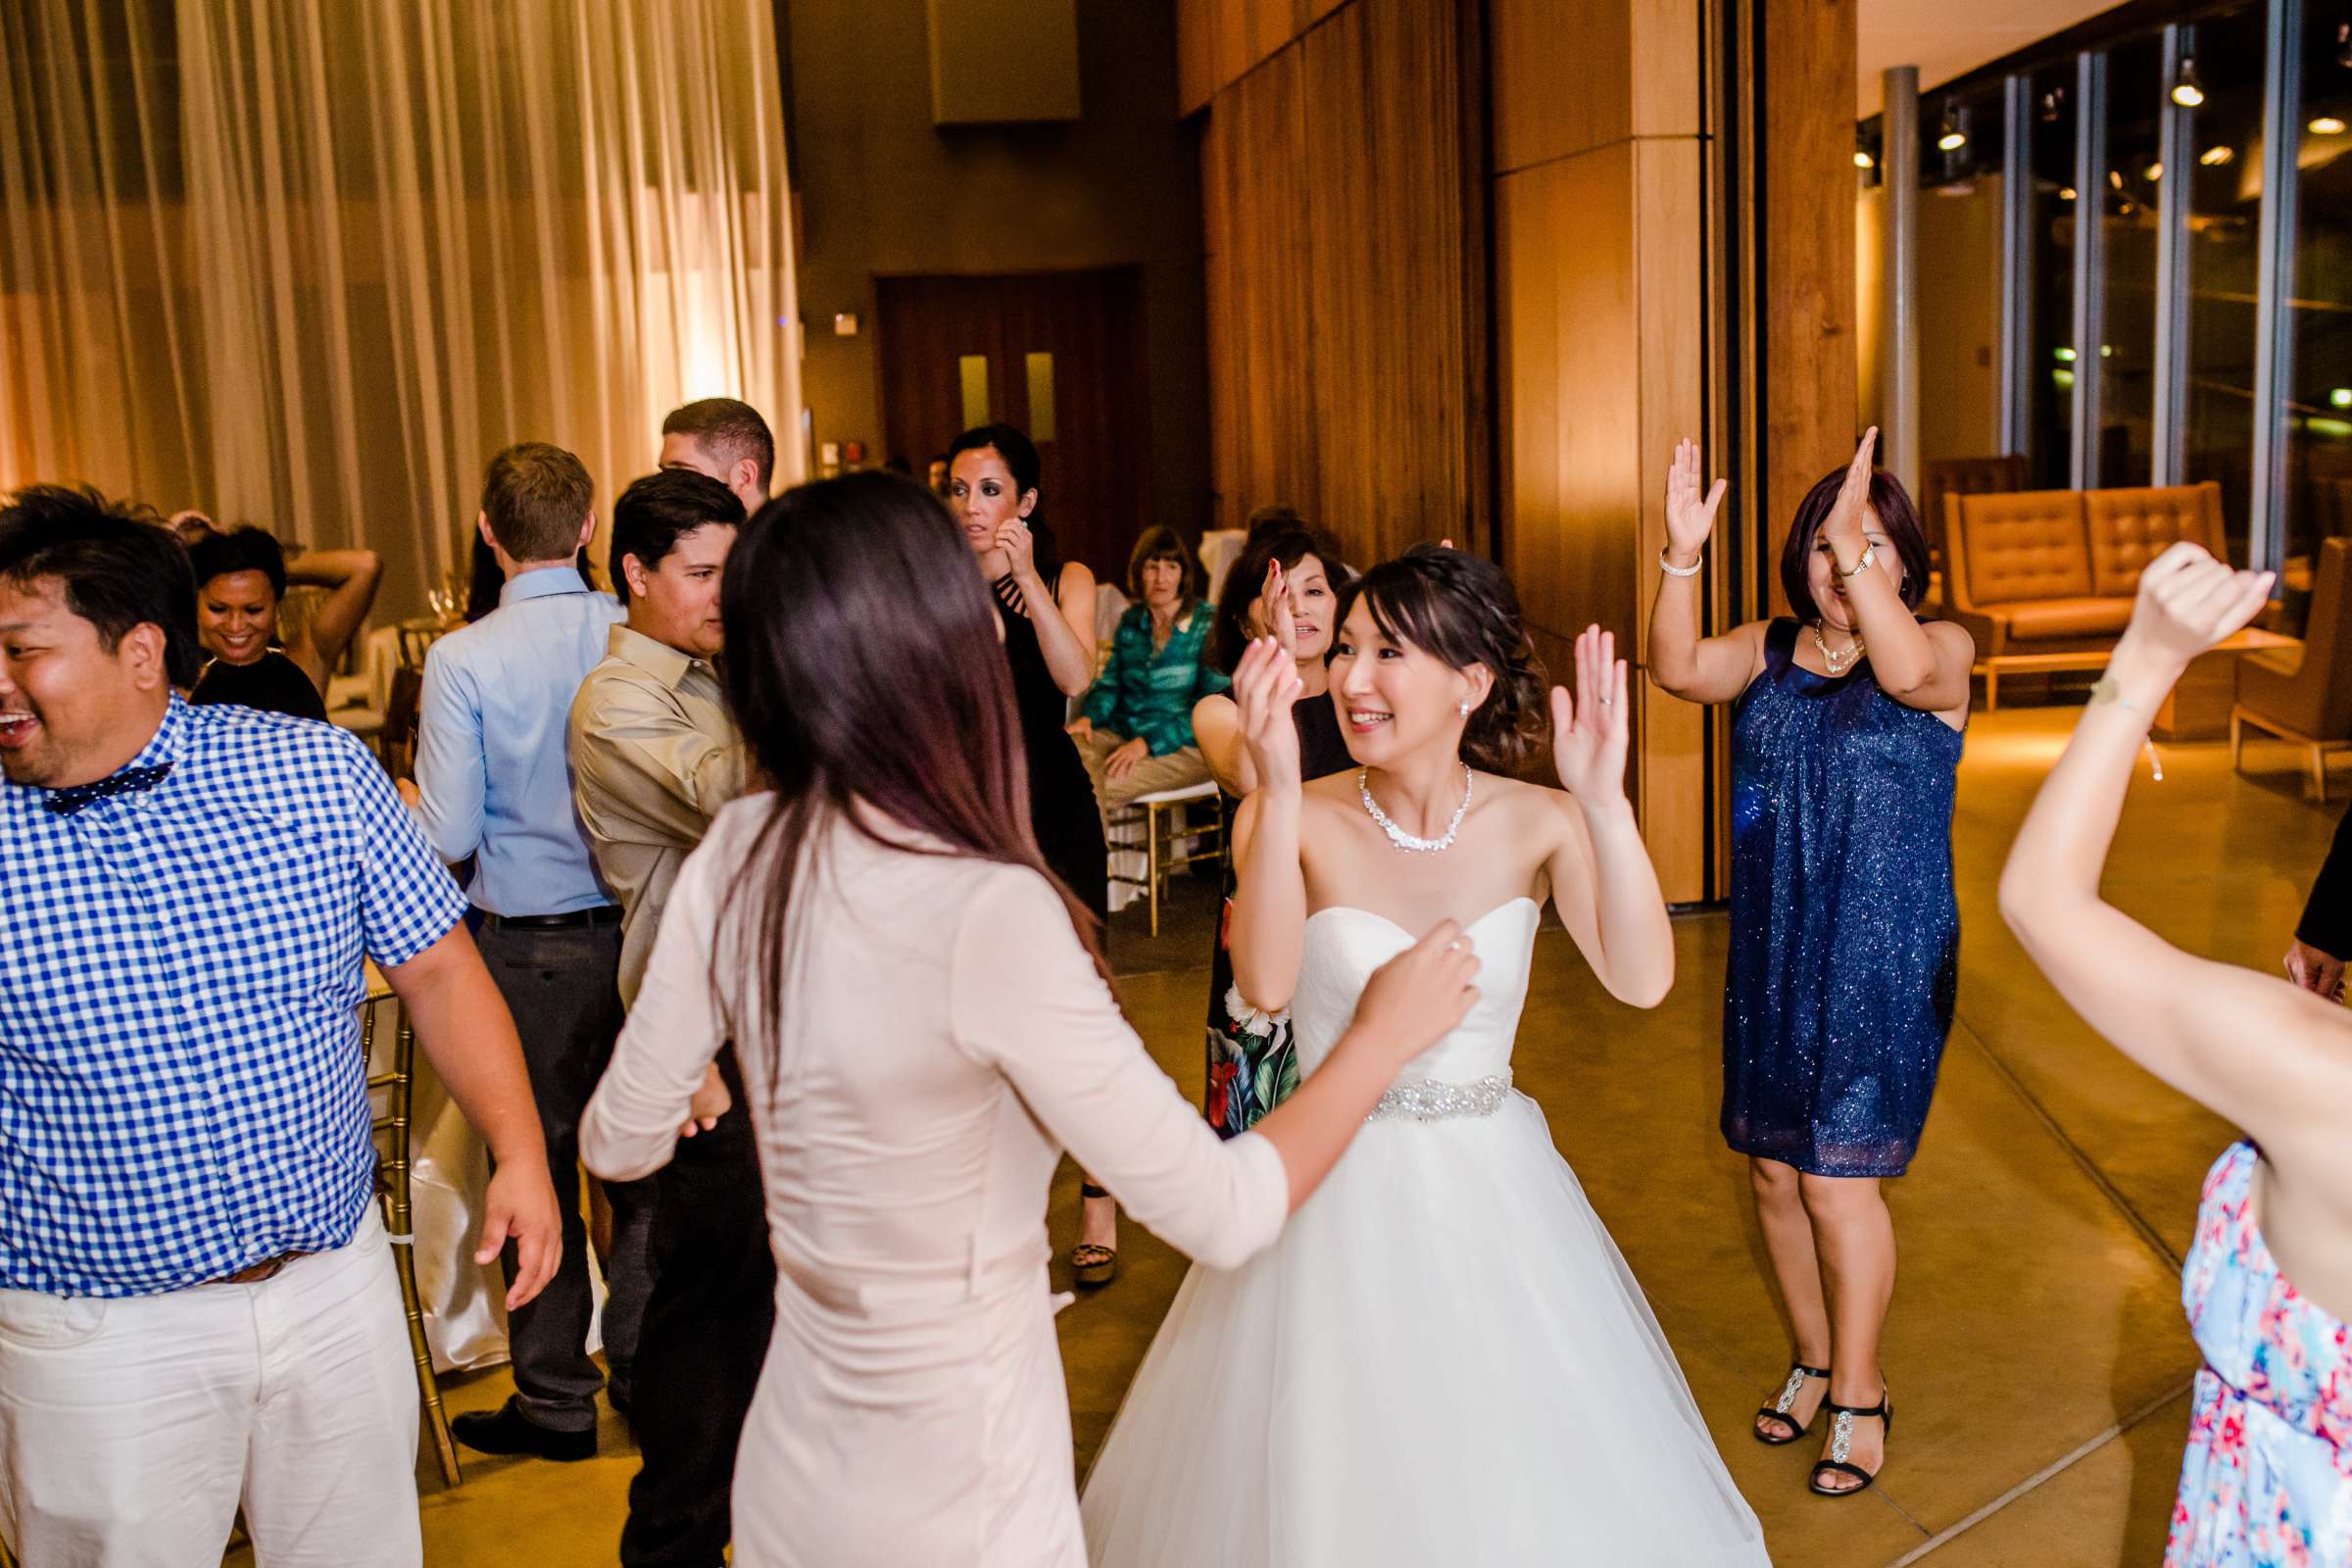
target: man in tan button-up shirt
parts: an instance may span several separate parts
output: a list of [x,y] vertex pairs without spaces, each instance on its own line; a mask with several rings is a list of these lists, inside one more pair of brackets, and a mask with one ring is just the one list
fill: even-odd
[[[611,628],[608,657],[590,671],[570,708],[569,750],[574,805],[603,877],[624,906],[619,994],[632,1004],[655,945],[662,909],[680,868],[722,806],[745,789],[746,754],[710,662],[720,650],[719,584],[745,511],[737,496],[720,480],[681,467],[637,479],[614,501],[612,572],[628,618]],[[629,1568],[718,1561],[730,1536],[728,1497],[740,1426],[769,1342],[773,1286],[757,1153],[744,1108],[714,1081],[697,1099],[691,1132],[660,1174],[653,1239],[654,1285],[641,1333],[630,1415],[642,1457],[619,1558]]]

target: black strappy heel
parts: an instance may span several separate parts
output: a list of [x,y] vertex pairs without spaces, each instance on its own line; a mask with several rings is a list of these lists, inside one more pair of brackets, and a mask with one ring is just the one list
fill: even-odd
[[[1081,1242],[1072,1248],[1068,1255],[1076,1285],[1098,1288],[1111,1282],[1118,1270],[1116,1249]],[[1108,1190],[1091,1181],[1084,1181],[1081,1187],[1082,1207],[1085,1200],[1112,1197]]]
[[1759,1443],[1774,1446],[1788,1446],[1803,1439],[1809,1431],[1811,1420],[1800,1424],[1789,1414],[1802,1391],[1805,1380],[1811,1378],[1830,1379],[1830,1369],[1813,1367],[1792,1361],[1788,1380],[1771,1403],[1759,1407],[1756,1416],[1757,1421],[1769,1419],[1781,1422],[1792,1429],[1788,1437],[1770,1436],[1762,1427],[1751,1422],[1751,1433]]
[[[1813,1465],[1808,1488],[1816,1494],[1832,1497],[1852,1496],[1868,1490],[1875,1484],[1876,1476],[1847,1461],[1850,1450],[1853,1424],[1856,1420],[1877,1417],[1883,1421],[1883,1444],[1891,1437],[1891,1395],[1883,1387],[1882,1400],[1874,1407],[1856,1407],[1827,1401],[1823,1407],[1834,1415],[1829,1456]],[[1860,1484],[1849,1488],[1829,1488],[1822,1484],[1824,1476],[1832,1473],[1854,1477]]]

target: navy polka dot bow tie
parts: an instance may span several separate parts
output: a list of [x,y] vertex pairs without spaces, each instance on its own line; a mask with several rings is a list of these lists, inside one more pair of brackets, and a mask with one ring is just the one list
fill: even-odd
[[65,815],[74,814],[95,802],[128,793],[142,792],[150,789],[171,771],[169,762],[146,766],[128,767],[101,781],[47,792],[45,804],[50,811]]

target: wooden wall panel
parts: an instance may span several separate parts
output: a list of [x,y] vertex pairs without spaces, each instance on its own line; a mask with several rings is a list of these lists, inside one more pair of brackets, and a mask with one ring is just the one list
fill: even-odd
[[1206,105],[1215,90],[1215,13],[1211,0],[1178,0],[1177,13],[1179,90],[1179,112],[1188,115]]
[[1436,0],[1363,0],[1343,10],[1303,39],[1308,119],[1309,248],[1316,274],[1311,412],[1322,455],[1313,514],[1368,562],[1396,554],[1413,542],[1464,533],[1469,483],[1469,407],[1465,392],[1465,206],[1461,169],[1435,128],[1451,125],[1460,104],[1452,8]]
[[[1692,137],[1660,138],[1635,142],[1635,256],[1640,378],[1637,446],[1639,533],[1631,568],[1637,591],[1637,637],[1626,645],[1639,663],[1646,664],[1647,619],[1662,575],[1653,564],[1665,544],[1664,474],[1675,442],[1686,436],[1704,442],[1707,434],[1705,224],[1704,144]],[[1709,868],[1704,825],[1709,811],[1708,710],[1668,697],[1643,680],[1638,728],[1642,788],[1639,806],[1654,867],[1673,898],[1693,899],[1705,888]]]
[[1632,129],[1631,88],[1634,9],[1660,0],[1490,0],[1493,166],[1496,173],[1520,170],[1624,138]]
[[1284,503],[1336,531],[1355,562],[1370,563],[1426,538],[1480,544],[1487,466],[1482,401],[1470,383],[1475,369],[1471,227],[1482,220],[1484,189],[1465,177],[1459,14],[1452,0],[1346,0],[1300,37],[1213,97],[1202,147],[1217,523],[1236,527],[1256,505]]
[[1632,648],[1637,605],[1634,564],[1642,477],[1634,230],[1634,148],[1623,141],[1580,157],[1548,163],[1497,181],[1496,296],[1507,302],[1497,359],[1505,441],[1502,473],[1504,564],[1518,587],[1528,620],[1564,639],[1597,621]]
[[[1855,206],[1852,193],[1850,118],[1822,109],[1823,103],[1849,104],[1854,91],[1856,22],[1853,0],[1756,0],[1763,42],[1761,289],[1755,315],[1765,380],[1755,393],[1763,414],[1763,469],[1757,527],[1770,561],[1803,494],[1829,469],[1851,461],[1857,415]],[[1772,90],[1783,83],[1803,83],[1803,91]]]
[[[1663,530],[1663,472],[1677,438],[1708,434],[1707,144],[1700,52],[1705,0],[1492,0],[1495,359],[1501,440],[1499,491],[1503,560],[1520,592],[1536,642],[1548,662],[1565,659],[1575,633],[1593,621],[1616,633],[1621,651],[1641,667]],[[1709,897],[1709,714],[1637,682],[1631,785],[1653,860],[1670,900]]]
[[1307,209],[1309,179],[1302,58],[1298,50],[1286,50],[1219,95],[1203,149],[1204,205],[1215,250],[1208,259],[1213,458],[1221,526],[1236,526],[1253,504],[1314,495],[1317,442],[1309,375],[1313,312]]

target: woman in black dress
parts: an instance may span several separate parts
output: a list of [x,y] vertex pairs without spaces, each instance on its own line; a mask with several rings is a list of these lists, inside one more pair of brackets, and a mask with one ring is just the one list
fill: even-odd
[[[189,553],[196,581],[199,634],[211,658],[190,695],[197,704],[231,704],[323,721],[327,715],[322,694],[328,676],[368,614],[380,578],[381,559],[370,551],[311,552],[287,562],[276,539],[249,523],[222,533],[207,528],[193,538]],[[288,583],[321,587],[327,591],[300,632],[281,643],[277,616]]]
[[[1331,543],[1295,521],[1258,532],[1229,572],[1219,597],[1213,653],[1220,668],[1231,674],[1251,639],[1273,636],[1293,660],[1302,687],[1290,711],[1298,733],[1301,778],[1309,780],[1354,766],[1328,687],[1327,667],[1337,596],[1350,576]],[[1287,1014],[1269,1016],[1249,1007],[1234,989],[1227,938],[1234,877],[1228,866],[1224,902],[1213,943],[1211,983],[1206,1021],[1203,1115],[1222,1137],[1230,1138],[1250,1128],[1298,1085],[1298,1071]],[[1201,699],[1193,711],[1197,741],[1218,784],[1229,840],[1239,800],[1254,787],[1233,698],[1222,693]]]
[[[1085,564],[1058,562],[1052,533],[1038,514],[1040,463],[1035,447],[1019,429],[1002,423],[979,426],[958,436],[949,450],[949,505],[996,596],[1025,746],[1033,835],[1048,865],[1100,922],[1107,917],[1106,848],[1095,790],[1066,728],[1070,701],[1088,691],[1096,675],[1095,576]],[[1069,1256],[1080,1283],[1104,1284],[1116,1271],[1116,1202],[1091,1180],[1085,1181],[1081,1240]]]

